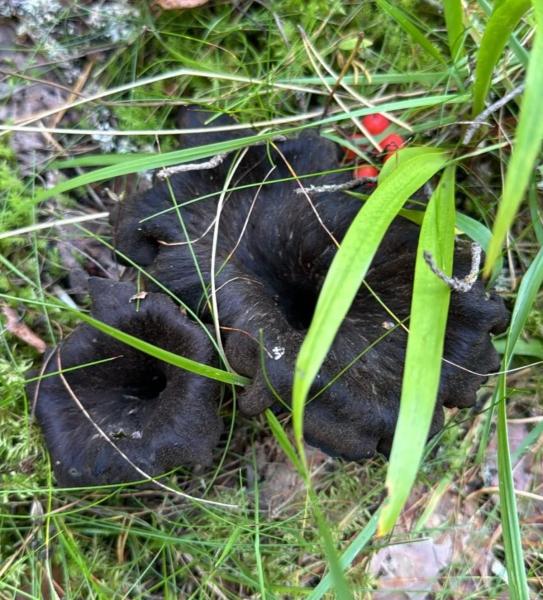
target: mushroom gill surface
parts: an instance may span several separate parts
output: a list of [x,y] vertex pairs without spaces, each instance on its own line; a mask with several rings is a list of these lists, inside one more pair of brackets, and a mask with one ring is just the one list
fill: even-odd
[[[131,462],[148,475],[155,476],[180,466],[208,465],[223,428],[218,413],[219,385],[214,381],[163,362],[116,340],[87,325],[80,325],[50,353],[44,365],[44,377],[29,387],[29,397],[35,399],[35,413],[44,435],[58,483],[64,486],[81,486],[124,482],[143,479],[142,473],[132,466]],[[188,320],[166,295],[151,292],[137,302],[131,300],[136,292],[135,285],[91,277],[89,283],[94,317],[125,332],[170,351],[203,363],[213,363],[214,352],[208,337],[198,325]]]
[[[340,169],[337,146],[313,133],[303,133],[300,137],[267,147],[251,147],[236,167],[220,213],[217,205],[229,171],[234,168],[235,152],[214,169],[177,173],[167,182],[159,182],[145,194],[120,203],[112,219],[118,251],[144,267],[152,290],[157,280],[208,319],[214,228],[218,226],[215,266],[215,284],[219,319],[224,335],[226,355],[233,369],[252,378],[252,384],[239,395],[239,407],[246,415],[255,415],[281,400],[289,404],[296,356],[310,323],[316,300],[337,247],[360,208],[359,200],[339,191],[309,195],[297,192],[301,186],[335,184],[351,180],[351,172],[321,173]],[[390,449],[398,412],[407,334],[382,306],[383,302],[399,321],[409,316],[419,227],[400,217],[394,221],[380,246],[362,286],[313,385],[306,411],[304,428],[306,439],[330,454],[357,460]],[[452,292],[445,345],[440,390],[431,430],[434,435],[443,424],[442,406],[469,406],[474,403],[477,390],[499,363],[490,335],[504,331],[509,318],[501,297],[487,292],[479,280],[468,293]],[[469,273],[471,260],[469,245],[458,243],[455,251],[454,274],[461,277]],[[204,127],[210,113],[188,108],[183,112],[180,125],[187,128]],[[191,135],[186,144],[192,146],[225,140],[227,133]],[[233,123],[224,115],[212,125]],[[292,170],[300,179],[292,179]]]

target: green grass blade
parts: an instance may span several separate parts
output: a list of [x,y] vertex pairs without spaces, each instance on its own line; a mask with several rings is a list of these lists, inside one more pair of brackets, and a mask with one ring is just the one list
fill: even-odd
[[543,120],[541,116],[541,99],[543,92],[543,2],[534,2],[534,7],[536,19],[536,31],[526,77],[526,88],[522,100],[514,146],[507,170],[504,187],[503,196],[500,203],[493,229],[493,235],[485,261],[484,273],[487,277],[500,253],[503,242],[516,214],[530,181],[543,137]]
[[239,385],[247,385],[250,380],[240,375],[219,369],[176,354],[161,348],[122,331],[79,311],[74,311],[79,319],[102,332],[140,351],[150,355],[160,360],[196,374],[228,384]]
[[[505,374],[500,374],[494,398],[498,404],[498,465],[500,500],[500,509],[509,586],[511,595],[514,600],[528,600],[529,593],[524,563],[520,526],[518,517],[508,437],[506,405],[507,391],[506,378]],[[501,371],[505,371],[509,366],[515,348],[538,293],[543,283],[543,249],[540,250],[526,273],[519,288],[511,319]]]
[[[367,545],[372,538],[376,530],[379,514],[379,508],[371,518],[364,528],[357,535],[340,557],[340,566],[345,571],[358,555]],[[311,593],[308,597],[308,600],[320,600],[330,589],[332,585],[332,577],[331,573],[327,573]]]
[[530,7],[530,0],[507,0],[496,6],[487,23],[478,52],[473,89],[473,116],[478,115],[484,108],[484,102],[489,90],[493,71],[504,48],[515,28],[522,17]]
[[431,56],[443,64],[447,64],[446,60],[438,48],[430,41],[425,33],[419,29],[405,13],[402,9],[395,5],[390,4],[387,0],[377,0],[378,6],[392,18],[396,21],[401,28],[422,48]]
[[319,296],[313,319],[298,356],[295,369],[292,406],[295,441],[299,451],[302,447],[304,406],[306,397],[322,363],[371,263],[374,255],[387,229],[408,198],[446,164],[448,157],[444,151],[429,149],[425,154],[418,154],[409,160],[401,161],[396,170],[389,175],[376,189],[367,200],[349,228],[329,270]]
[[[286,128],[212,144],[157,154],[146,155],[142,154],[133,155],[123,155],[123,161],[119,162],[105,157],[106,166],[63,181],[49,189],[41,189],[36,195],[36,201],[41,202],[50,198],[82,186],[129,174],[191,162],[216,155],[220,153],[233,151],[254,144],[265,141],[279,135],[287,135],[296,134],[305,129],[332,124],[354,117],[362,117],[375,112],[375,107],[364,107],[359,109],[351,110],[349,114],[342,112],[337,113],[301,126]],[[378,107],[382,112],[389,112],[407,110],[414,108],[452,104],[459,104],[467,100],[468,96],[464,94],[442,94],[438,95],[404,99],[384,103]],[[90,161],[99,164],[99,157]]]
[[0,297],[10,300],[43,307],[60,309],[73,314],[82,321],[100,331],[138,350],[165,362],[202,376],[219,381],[223,383],[244,386],[248,384],[251,380],[243,376],[201,363],[163,349],[120,330],[67,305],[54,302],[46,302],[20,298],[6,294],[0,294]]
[[295,449],[292,445],[283,427],[275,415],[270,409],[266,409],[265,413],[268,424],[276,440],[283,451],[295,467],[301,476],[305,477],[306,473],[296,453]]
[[[518,39],[516,35],[512,34],[510,37],[508,44],[515,56],[518,62],[525,67],[528,65],[529,58],[529,54]],[[506,0],[495,0],[492,2],[489,0],[478,0],[478,3],[486,14],[489,17],[495,9]]]
[[444,0],[443,4],[445,20],[447,28],[448,41],[451,58],[455,62],[461,58],[464,54],[463,42],[464,38],[463,12],[461,0]]
[[304,480],[308,490],[310,505],[316,520],[320,535],[321,541],[328,563],[330,570],[328,577],[328,587],[333,586],[336,593],[336,597],[348,600],[352,598],[351,592],[344,576],[342,565],[333,541],[333,539],[326,520],[319,507],[318,498],[312,489],[309,472],[306,467],[305,463],[300,460],[283,427],[271,410],[266,410],[266,418],[274,436],[282,449],[291,461],[300,475]]
[[330,531],[327,525],[325,518],[320,509],[318,498],[311,487],[308,491],[312,510],[316,520],[319,532],[329,567],[331,580],[335,593],[334,597],[340,600],[353,600],[352,593],[346,580],[342,566]]
[[386,482],[388,496],[380,516],[378,528],[380,535],[388,533],[393,527],[408,497],[422,458],[429,431],[439,387],[442,358],[451,289],[433,273],[424,260],[423,251],[429,251],[443,271],[450,275],[452,269],[454,246],[455,204],[455,170],[453,166],[448,166],[428,205],[422,226],[418,245],[410,320],[410,331],[408,337],[399,416],[392,447]]

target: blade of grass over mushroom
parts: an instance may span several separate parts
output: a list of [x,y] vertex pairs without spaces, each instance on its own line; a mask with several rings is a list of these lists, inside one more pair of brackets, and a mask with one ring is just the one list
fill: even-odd
[[455,62],[464,55],[463,36],[464,38],[463,10],[461,0],[444,0],[443,4],[444,14],[447,30],[448,43],[451,57]]
[[434,274],[425,261],[424,252],[430,252],[438,265],[447,275],[451,275],[454,249],[455,199],[455,166],[448,166],[444,172],[440,182],[429,202],[421,229],[418,246],[410,318],[410,330],[408,336],[399,415],[392,447],[386,482],[388,495],[379,519],[378,532],[383,535],[391,531],[408,497],[417,473],[429,432],[439,387],[440,374],[450,296],[450,288]]
[[507,0],[495,7],[487,23],[479,48],[475,73],[475,80],[473,86],[473,116],[477,116],[484,108],[484,102],[489,90],[493,71],[503,50],[515,28],[522,17],[530,7],[530,0]]
[[438,48],[433,43],[429,41],[427,35],[416,26],[405,12],[397,6],[391,4],[385,0],[377,0],[378,6],[392,18],[396,21],[401,28],[420,46],[431,56],[440,62],[446,64],[446,60]]
[[521,203],[531,178],[543,136],[543,120],[541,116],[541,99],[543,92],[543,2],[534,2],[534,8],[536,20],[536,31],[527,72],[525,91],[523,95],[519,117],[513,149],[506,174],[504,188],[493,229],[493,236],[489,246],[484,268],[485,276],[488,276],[501,251],[501,247]]
[[[353,110],[348,114],[341,112],[307,124],[230,140],[223,142],[158,154],[146,155],[137,155],[136,159],[125,155],[123,161],[119,162],[115,159],[103,158],[108,166],[94,170],[61,182],[52,188],[40,190],[36,195],[36,200],[40,202],[60,194],[82,186],[133,173],[192,162],[222,153],[239,149],[252,144],[263,142],[276,136],[294,134],[306,129],[322,125],[327,125],[349,119],[353,117],[361,117],[375,112],[374,107],[364,108]],[[418,98],[387,102],[379,106],[379,110],[389,112],[454,103],[460,103],[466,101],[468,95],[454,94],[444,94]],[[81,135],[82,131],[74,130],[67,130],[68,133]],[[42,132],[48,129],[41,127],[37,129]],[[171,131],[166,130],[162,133],[170,135]],[[149,135],[149,131],[142,131],[141,134]],[[108,130],[108,135],[112,135],[116,132]],[[126,132],[117,132],[121,135],[126,135]],[[98,156],[95,164],[100,164]],[[24,130],[31,131],[32,127]]]
[[228,384],[244,386],[251,380],[243,376],[201,363],[163,349],[120,330],[66,305],[52,302],[44,302],[18,298],[5,294],[0,294],[2,298],[50,308],[54,308],[69,312],[76,316],[82,321],[104,333],[122,342],[162,361],[173,365],[202,376]]
[[494,395],[494,399],[498,405],[498,467],[500,498],[500,509],[509,585],[512,599],[529,599],[529,594],[524,563],[520,526],[518,517],[507,428],[507,416],[506,405],[507,393],[506,372],[509,367],[516,346],[539,291],[543,283],[543,249],[540,249],[521,282],[512,315],[503,358],[501,371]]
[[409,197],[446,164],[448,156],[444,151],[428,148],[426,153],[421,153],[409,160],[401,161],[396,170],[381,183],[368,199],[350,226],[334,258],[319,296],[313,318],[297,359],[294,376],[292,410],[296,446],[303,459],[303,420],[305,400],[313,382],[331,346],[342,321],[349,309],[385,233],[392,221]]
[[196,374],[228,384],[245,386],[250,380],[238,374],[222,370],[187,358],[168,351],[124,332],[85,314],[78,311],[74,311],[82,321],[114,338],[158,359]]

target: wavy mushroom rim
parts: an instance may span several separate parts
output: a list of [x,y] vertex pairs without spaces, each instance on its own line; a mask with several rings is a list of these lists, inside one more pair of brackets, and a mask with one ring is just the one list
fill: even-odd
[[[46,357],[40,373],[46,376],[30,387],[35,403],[36,417],[42,428],[47,446],[52,457],[58,482],[69,485],[113,483],[134,480],[134,474],[155,476],[177,467],[211,463],[211,451],[217,445],[222,428],[215,399],[219,397],[220,385],[212,380],[169,365],[110,338],[86,325],[81,325]],[[118,305],[133,295],[134,287],[128,284],[95,283],[91,288],[94,313],[128,331],[135,329],[145,337],[161,336],[165,327],[172,329],[173,335],[166,341],[173,349],[185,346],[202,362],[212,362],[213,352],[206,337],[195,324],[187,320],[166,297],[154,293],[147,297],[143,316],[148,318],[148,328],[155,328],[154,332],[145,329],[140,314],[128,307],[126,320],[120,315],[106,317],[103,308]],[[57,373],[51,376],[51,359],[56,356]],[[97,293],[108,289],[116,293],[114,297]],[[120,463],[115,454],[120,454],[129,467]],[[115,450],[112,455],[104,445]],[[111,361],[113,353],[119,360]]]

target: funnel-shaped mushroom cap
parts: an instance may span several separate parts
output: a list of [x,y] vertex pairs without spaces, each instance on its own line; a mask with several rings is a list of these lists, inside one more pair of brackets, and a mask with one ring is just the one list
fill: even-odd
[[[36,399],[35,411],[51,455],[56,477],[60,485],[73,486],[113,483],[142,479],[142,475],[112,446],[111,442],[145,473],[154,476],[176,467],[210,463],[222,429],[217,403],[220,388],[216,382],[153,358],[87,325],[81,325],[51,353],[46,364],[44,375],[62,370],[65,381],[58,375],[46,376],[30,388],[31,397]],[[151,292],[139,301],[130,301],[137,291],[132,284],[92,278],[90,284],[93,316],[127,333],[170,351],[203,363],[213,362],[213,347],[202,328],[187,319],[166,295]]]
[[[215,281],[219,319],[224,331],[226,354],[233,368],[254,380],[239,396],[240,410],[253,416],[273,404],[278,394],[289,404],[295,360],[310,323],[320,289],[338,245],[361,206],[359,200],[339,191],[314,194],[297,193],[301,186],[335,184],[352,179],[351,173],[339,173],[338,146],[312,133],[305,133],[296,139],[276,144],[276,148],[253,147],[239,164],[222,208],[218,213],[218,198],[233,162],[228,160],[215,169],[180,173],[172,177],[173,199],[166,184],[160,183],[141,197],[131,198],[121,204],[114,220],[118,249],[144,266],[148,272],[204,316],[206,306],[201,277],[209,294],[214,234],[217,226]],[[364,284],[356,297],[315,382],[306,410],[305,433],[308,440],[331,454],[358,459],[390,448],[399,406],[407,334],[383,307],[383,303],[401,321],[409,316],[419,227],[399,217],[389,229],[374,259],[365,281],[379,298],[379,302]],[[503,331],[507,324],[507,312],[501,299],[478,283],[467,293],[452,293],[445,347],[445,361],[432,433],[442,427],[442,406],[471,406],[485,375],[499,365],[489,334]],[[458,245],[455,255],[455,274],[461,277],[470,272],[470,248]],[[191,112],[191,127],[200,113],[203,126],[205,113]],[[200,143],[195,135],[188,140],[189,146]],[[204,143],[214,140],[209,132]],[[176,200],[179,213],[171,210]],[[293,180],[292,171],[301,179]]]

